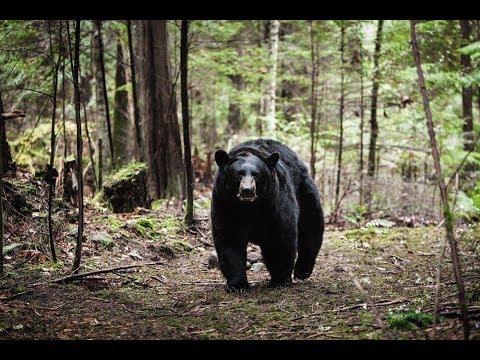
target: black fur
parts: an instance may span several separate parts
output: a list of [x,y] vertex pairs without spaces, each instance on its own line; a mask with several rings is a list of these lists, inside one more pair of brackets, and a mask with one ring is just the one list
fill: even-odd
[[[270,285],[290,284],[293,271],[295,278],[304,279],[310,276],[323,240],[324,218],[318,191],[304,164],[291,149],[277,141],[260,139],[245,142],[235,147],[227,154],[222,150],[218,150],[215,156],[219,169],[215,177],[212,196],[211,218],[214,244],[218,255],[220,268],[227,281],[227,291],[243,291],[249,287],[246,275],[246,253],[247,243],[251,242],[260,246],[265,264],[271,276]],[[257,199],[251,202],[239,201],[238,194],[240,179],[246,175],[251,175],[255,177]]]

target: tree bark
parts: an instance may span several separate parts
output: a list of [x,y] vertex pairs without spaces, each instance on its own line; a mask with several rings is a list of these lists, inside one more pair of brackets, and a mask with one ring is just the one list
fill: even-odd
[[[463,125],[464,141],[464,150],[469,151],[473,149],[473,105],[472,107],[473,99],[473,90],[471,84],[470,86],[462,85],[462,114],[464,121]],[[462,39],[462,46],[466,46],[470,44],[471,25],[469,20],[460,20]],[[471,63],[470,55],[465,54],[461,54],[461,58],[462,72],[464,76],[470,74],[472,68]]]
[[318,101],[317,103],[318,93],[317,95],[319,66],[318,61],[318,43],[314,36],[314,27],[313,20],[309,20],[310,34],[310,41],[311,63],[312,68],[311,79],[311,111],[310,134],[310,172],[312,179],[315,179],[316,171],[315,167],[316,159],[317,125]]
[[1,91],[0,93],[0,152],[0,275],[4,274],[3,273],[4,261],[3,251],[4,241],[4,229],[3,206],[3,195],[4,191],[3,190],[4,156],[3,157],[4,151],[4,147],[5,139],[3,135],[5,132],[4,124],[4,120],[2,116],[1,116],[4,112],[3,105],[1,97]]
[[343,147],[343,125],[345,94],[345,87],[344,83],[345,75],[345,64],[346,62],[344,54],[345,42],[345,24],[343,20],[341,22],[341,42],[340,46],[341,62],[341,84],[340,93],[341,91],[340,100],[340,109],[339,113],[340,121],[339,142],[338,147],[337,170],[336,184],[335,189],[335,202],[333,214],[333,222],[337,221],[339,209],[339,196],[341,180],[342,161]]
[[[52,202],[55,184],[58,173],[54,168],[55,150],[55,141],[56,137],[55,128],[56,117],[57,99],[58,77],[61,56],[62,38],[62,22],[60,19],[59,26],[59,53],[57,62],[53,63],[53,78],[52,103],[51,140],[50,159],[49,166],[47,169],[47,176],[49,185],[48,202],[48,216],[49,238],[49,244],[53,262],[57,262],[54,240],[52,217]],[[51,28],[51,21],[48,19],[48,24],[50,47],[50,53],[51,59],[53,62],[54,56]]]
[[[7,140],[4,120],[0,115],[1,120],[0,127],[0,136],[2,144],[2,159],[3,173],[5,173],[9,170],[9,166],[12,162],[10,147]],[[3,114],[5,112],[4,109],[1,90],[0,92],[0,114]]]
[[189,44],[188,40],[189,26],[189,20],[182,20],[181,27],[180,63],[181,79],[181,96],[182,110],[183,130],[184,152],[185,169],[186,183],[187,201],[185,213],[185,221],[188,227],[194,223],[193,211],[193,196],[194,180],[191,156],[190,131],[190,125],[188,99],[188,48]]
[[113,141],[114,153],[116,154],[117,158],[116,162],[120,165],[124,165],[130,161],[131,157],[131,135],[132,131],[128,111],[128,91],[124,88],[119,90],[120,87],[124,87],[127,83],[126,72],[125,68],[123,64],[124,60],[124,53],[120,38],[117,41],[117,51],[116,55],[117,59],[115,78],[115,87],[116,89],[114,97],[115,104],[113,122]]
[[142,135],[140,116],[140,111],[139,107],[137,91],[136,70],[134,58],[134,52],[132,30],[131,20],[127,20],[128,45],[129,49],[129,56],[131,77],[132,91],[133,104],[134,116],[134,124],[136,139],[136,148],[137,158],[142,162],[144,158],[143,153]]
[[[81,261],[81,253],[83,241],[84,214],[83,203],[83,166],[82,153],[83,145],[81,125],[80,102],[79,75],[80,30],[80,20],[75,20],[75,42],[74,59],[73,63],[71,62],[73,81],[75,100],[75,111],[77,135],[77,170],[78,192],[78,201],[77,201],[79,210],[78,229],[78,236],[75,251],[75,255],[72,268],[73,271],[78,271]],[[69,46],[71,47],[70,35],[68,33],[69,41]],[[67,31],[69,32],[68,21],[67,23]]]
[[[111,126],[109,106],[107,92],[105,73],[104,54],[104,48],[102,36],[102,25],[101,20],[95,20],[95,24],[97,30],[95,35],[96,41],[95,53],[96,53],[95,59],[96,67],[95,75],[96,81],[96,91],[97,113],[98,125],[97,123],[98,137],[107,138],[109,143],[110,156],[111,160],[111,168],[104,159],[103,167],[105,171],[115,167],[115,161]],[[104,124],[101,123],[104,119]]]
[[276,128],[276,88],[277,72],[278,54],[279,34],[280,22],[277,20],[272,20],[270,28],[270,60],[271,64],[270,71],[270,81],[268,101],[267,112],[267,132],[270,136],[274,137]]
[[374,176],[376,167],[376,143],[378,134],[377,111],[377,101],[379,85],[379,63],[382,39],[383,20],[379,20],[378,23],[373,62],[374,61],[373,77],[372,86],[371,104],[370,127],[370,142],[369,147],[368,170],[368,174],[371,178]]
[[447,189],[444,180],[441,165],[440,156],[437,144],[433,122],[421,64],[420,54],[416,38],[415,23],[412,19],[410,22],[412,48],[417,71],[420,90],[422,97],[430,141],[436,176],[443,208],[444,218],[444,222],[447,240],[449,241],[454,272],[458,289],[459,302],[462,310],[462,314],[464,338],[468,340],[470,331],[467,307],[466,302],[464,285],[461,273],[457,242],[454,235],[454,228],[453,217],[448,200]]
[[[241,107],[235,99],[230,101],[228,113],[228,126],[227,131],[230,136],[237,134],[241,128],[241,118],[242,114],[241,111]],[[235,90],[235,94],[237,94],[241,91],[244,86],[244,82],[242,76],[238,74],[229,76],[232,82],[233,86]]]
[[179,126],[176,113],[176,97],[169,69],[168,40],[166,21],[145,20],[136,22],[133,30],[137,31],[138,46],[139,50],[135,58],[139,65],[135,65],[139,76],[138,83],[142,85],[139,89],[139,101],[141,112],[141,117],[144,121],[143,129],[145,142],[144,147],[144,156],[148,164],[148,188],[149,200],[172,197],[183,198],[185,185],[184,169]]
[[360,180],[359,193],[359,205],[363,204],[363,189],[364,167],[363,160],[364,156],[363,152],[364,142],[363,132],[364,128],[364,76],[363,53],[363,45],[360,39],[360,65],[359,63],[360,69],[360,144],[359,167]]

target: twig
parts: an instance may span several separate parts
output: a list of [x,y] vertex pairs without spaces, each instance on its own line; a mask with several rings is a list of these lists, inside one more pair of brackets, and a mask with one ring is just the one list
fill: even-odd
[[200,238],[197,238],[196,240],[207,246],[211,247],[215,246],[214,245],[207,241]]
[[[377,306],[386,306],[405,302],[409,300],[405,297],[401,297],[399,298],[394,300],[388,301],[390,300],[381,300],[374,303]],[[333,310],[336,311],[343,311],[358,308],[363,307],[367,304],[365,303],[360,303],[362,304],[351,305],[353,306],[344,307],[337,309]]]
[[[448,309],[441,310],[439,314],[446,317],[458,317],[462,316],[462,310],[458,308],[453,308],[455,309],[448,308]],[[480,313],[480,306],[471,306],[467,308],[467,309],[470,314]]]
[[8,301],[16,298],[22,295],[32,292],[34,290],[29,290],[22,292],[6,297],[0,298],[0,301]]
[[439,298],[440,289],[441,283],[441,274],[442,270],[441,269],[445,253],[447,239],[445,237],[441,247],[437,269],[436,280],[435,296],[434,305],[434,315],[432,333],[432,338],[435,339],[436,337],[436,331],[438,320]]
[[42,282],[39,282],[28,285],[28,286],[33,287],[50,283],[59,283],[73,281],[86,277],[93,275],[111,272],[114,272],[118,270],[138,267],[142,267],[156,265],[160,264],[164,265],[166,263],[159,261],[155,262],[140,264],[135,264],[116,267],[87,272],[86,273],[76,274],[70,275],[55,279]]
[[357,279],[349,268],[343,267],[343,269],[350,277],[356,286],[365,298],[367,302],[370,306],[377,322],[377,323],[381,329],[385,331],[385,326],[379,315],[378,311],[373,301],[370,296]]

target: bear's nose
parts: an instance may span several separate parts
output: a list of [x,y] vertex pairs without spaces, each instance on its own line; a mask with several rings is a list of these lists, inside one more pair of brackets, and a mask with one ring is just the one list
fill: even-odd
[[255,192],[253,188],[243,188],[242,190],[241,188],[240,194],[242,197],[249,198],[253,197],[255,194]]

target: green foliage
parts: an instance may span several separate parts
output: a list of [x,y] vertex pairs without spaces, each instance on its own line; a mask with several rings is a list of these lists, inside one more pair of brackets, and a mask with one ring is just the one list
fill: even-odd
[[22,244],[18,243],[11,243],[13,244],[5,245],[3,248],[3,254],[6,255],[10,254],[11,253],[17,248],[22,246]]
[[351,223],[356,225],[362,223],[367,212],[367,208],[362,204],[352,204],[351,207],[351,211],[346,217],[347,221],[351,222]]
[[385,219],[375,219],[373,220],[368,222],[364,225],[368,228],[377,228],[379,227],[390,228],[394,226],[395,226],[395,222]]
[[456,217],[462,217],[468,219],[470,219],[480,214],[480,204],[477,203],[480,199],[480,192],[476,192],[478,186],[470,193],[470,197],[462,191],[458,192],[455,210]]
[[423,328],[433,323],[433,315],[413,312],[408,312],[406,313],[397,313],[389,314],[387,318],[387,323],[389,327],[400,330],[415,330],[418,328]]

